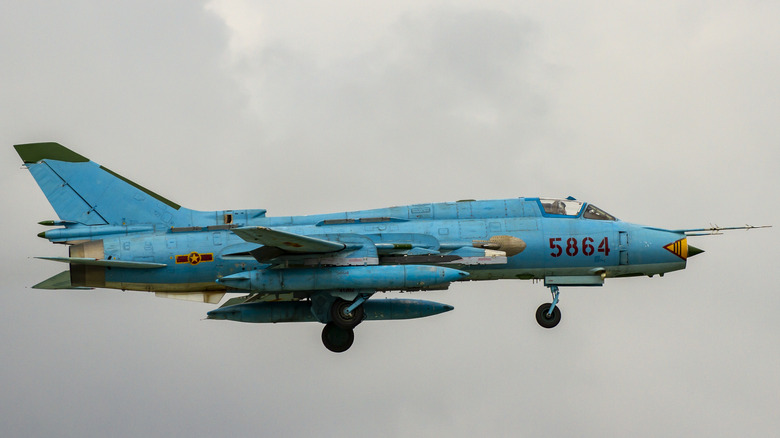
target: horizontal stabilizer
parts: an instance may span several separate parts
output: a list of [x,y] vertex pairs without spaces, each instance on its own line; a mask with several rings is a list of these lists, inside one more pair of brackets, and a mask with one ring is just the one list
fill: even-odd
[[346,244],[286,232],[258,226],[233,229],[232,231],[242,239],[248,242],[261,244],[267,246],[279,248],[287,252],[298,253],[327,253],[340,251],[346,248]]
[[150,269],[166,267],[168,265],[159,263],[139,262],[116,260],[97,259],[91,258],[65,257],[35,257],[39,259],[59,262],[80,265],[96,266],[133,269]]
[[93,288],[73,286],[71,282],[70,271],[64,271],[56,275],[33,286],[34,289],[56,290],[63,289],[91,290]]

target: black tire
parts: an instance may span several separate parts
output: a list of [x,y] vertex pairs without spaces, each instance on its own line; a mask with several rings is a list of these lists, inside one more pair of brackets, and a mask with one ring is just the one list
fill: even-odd
[[539,325],[545,328],[552,328],[558,325],[561,319],[561,312],[559,307],[557,305],[553,310],[552,315],[548,315],[549,310],[553,303],[544,303],[537,309],[536,314],[536,318]]
[[331,308],[331,319],[334,324],[344,329],[351,329],[357,326],[364,318],[364,309],[362,304],[356,308],[350,313],[345,315],[343,311],[353,303],[342,299],[337,299],[333,304]]
[[322,331],[322,341],[325,347],[332,352],[339,353],[346,351],[350,348],[354,341],[354,332],[351,328],[347,329],[338,326],[331,322],[331,323],[326,324]]

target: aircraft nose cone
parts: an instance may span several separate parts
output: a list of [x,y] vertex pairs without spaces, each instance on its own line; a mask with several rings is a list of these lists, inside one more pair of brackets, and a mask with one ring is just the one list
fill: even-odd
[[688,257],[692,257],[694,256],[702,253],[706,251],[703,250],[698,248],[691,245],[688,245]]

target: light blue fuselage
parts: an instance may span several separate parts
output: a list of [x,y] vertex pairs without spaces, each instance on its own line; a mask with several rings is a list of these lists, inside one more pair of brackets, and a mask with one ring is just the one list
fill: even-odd
[[[40,289],[100,288],[153,291],[159,296],[218,304],[226,292],[244,293],[208,313],[208,318],[260,323],[320,321],[323,325],[322,342],[331,352],[345,352],[355,339],[353,329],[362,321],[419,318],[450,311],[452,306],[420,300],[371,299],[377,291],[417,291],[447,288],[454,281],[505,279],[539,279],[551,290],[553,302],[541,305],[535,315],[540,326],[551,329],[560,322],[559,286],[601,286],[605,278],[657,274],[684,269],[689,252],[685,230],[671,231],[625,223],[593,205],[572,199],[531,198],[433,203],[319,215],[267,217],[265,210],[198,211],[185,208],[56,143],[16,144],[16,150],[60,219],[40,223],[52,227],[38,235],[52,242],[68,245],[68,257],[39,257],[68,264],[70,269],[33,286]],[[691,256],[702,251],[691,247]]]
[[[255,260],[248,252],[260,246],[246,242],[234,234],[228,227],[262,226],[306,236],[333,235],[359,235],[407,243],[414,248],[417,241],[431,250],[446,254],[449,248],[470,248],[474,241],[485,241],[494,236],[513,236],[525,242],[526,248],[518,254],[507,258],[506,264],[473,265],[447,264],[470,273],[468,280],[506,279],[543,279],[550,276],[586,276],[604,273],[606,277],[660,274],[685,268],[685,260],[663,247],[685,237],[677,233],[649,228],[615,220],[597,220],[576,216],[558,216],[544,213],[538,198],[513,198],[513,199],[420,204],[380,209],[307,216],[252,217],[252,211],[220,211],[197,216],[214,218],[213,223],[172,227],[153,226],[155,230],[102,235],[105,259],[161,263],[168,267],[154,270],[110,269],[105,273],[106,287],[156,291],[196,291],[225,289],[215,279],[246,271],[261,269],[268,266]],[[213,254],[213,260],[190,263],[176,263],[176,258],[191,253]],[[217,223],[227,215],[232,215],[232,224]],[[431,248],[431,236],[439,243],[439,248]],[[401,253],[403,249],[389,252]]]

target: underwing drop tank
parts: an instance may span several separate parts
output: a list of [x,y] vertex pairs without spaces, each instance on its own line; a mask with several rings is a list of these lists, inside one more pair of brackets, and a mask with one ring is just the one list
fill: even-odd
[[261,292],[329,290],[340,289],[406,290],[446,284],[454,281],[465,280],[469,274],[463,271],[445,267],[416,265],[392,265],[388,266],[355,266],[320,268],[280,269],[269,269],[238,273],[218,279],[217,282],[230,288]]
[[[311,301],[295,301],[293,302],[259,302],[240,304],[220,308],[208,312],[208,319],[228,320],[251,323],[309,322],[318,322],[311,310]],[[367,301],[363,304],[366,320],[392,320],[422,318],[453,310],[452,306],[445,304],[423,300],[399,299],[376,299]]]

